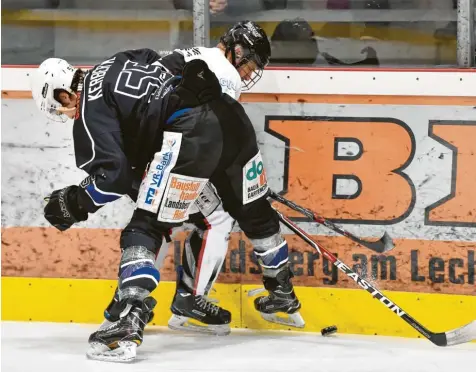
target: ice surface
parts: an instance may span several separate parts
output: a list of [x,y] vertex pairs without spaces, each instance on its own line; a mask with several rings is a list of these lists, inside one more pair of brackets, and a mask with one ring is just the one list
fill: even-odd
[[138,360],[133,364],[108,363],[86,360],[85,353],[89,334],[95,330],[95,325],[44,323],[1,322],[2,339],[1,372],[119,372],[123,371],[140,372],[192,371],[197,372],[306,372],[310,371],[337,372],[455,372],[476,371],[476,344],[466,344],[448,348],[436,347],[426,340],[364,336],[337,335],[325,338],[317,334],[282,332],[267,332],[233,331],[231,335],[222,337],[180,334],[161,327],[150,327],[146,332],[144,343],[138,350]]

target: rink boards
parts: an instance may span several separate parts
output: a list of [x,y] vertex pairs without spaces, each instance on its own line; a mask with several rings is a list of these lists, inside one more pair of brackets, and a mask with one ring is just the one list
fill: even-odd
[[[395,240],[396,248],[384,256],[358,246],[345,238],[337,237],[321,226],[304,221],[301,216],[285,208],[279,208],[344,262],[372,282],[402,308],[435,332],[460,326],[476,318],[476,199],[473,194],[476,180],[476,75],[457,71],[440,72],[410,71],[404,73],[392,71],[308,71],[271,70],[266,73],[254,92],[243,95],[244,106],[255,127],[271,188],[285,193],[286,197],[327,217],[360,237],[378,237],[386,230]],[[98,323],[114,289],[120,253],[118,245],[120,230],[128,222],[134,206],[125,198],[107,206],[76,228],[61,234],[48,226],[42,215],[43,197],[55,189],[80,182],[85,175],[75,168],[70,125],[44,122],[38,115],[27,91],[24,69],[10,68],[2,71],[4,85],[2,127],[2,320]],[[316,331],[334,323],[342,333],[373,334],[418,337],[416,332],[310,248],[284,229],[290,248],[290,261],[298,294],[303,304],[302,313],[307,323],[303,331]],[[215,289],[220,305],[233,312],[233,327],[256,329],[286,329],[263,322],[246,293],[261,282],[260,270],[248,241],[238,230],[232,235],[229,252]],[[169,307],[174,289],[175,267],[179,264],[184,234],[179,232],[169,250],[161,271],[162,282],[154,295],[159,302],[155,324],[165,325],[170,315]]]
[[[70,323],[99,323],[103,321],[102,314],[107,303],[112,296],[116,284],[114,280],[63,279],[55,278],[9,278],[2,278],[2,320],[63,322]],[[319,332],[325,326],[336,325],[340,333],[412,337],[421,337],[416,331],[397,317],[393,313],[363,290],[328,288],[297,287],[296,291],[302,303],[301,313],[306,321],[305,332]],[[386,291],[388,297],[433,331],[446,331],[470,322],[476,313],[476,296],[470,296],[413,293]],[[232,312],[233,319],[231,324],[233,328],[292,330],[287,327],[264,322],[254,309],[253,298],[247,295],[249,290],[258,288],[258,285],[217,284],[211,297],[218,299],[220,305]],[[166,325],[171,314],[169,308],[175,289],[175,282],[161,282],[153,296],[158,300],[153,325]]]

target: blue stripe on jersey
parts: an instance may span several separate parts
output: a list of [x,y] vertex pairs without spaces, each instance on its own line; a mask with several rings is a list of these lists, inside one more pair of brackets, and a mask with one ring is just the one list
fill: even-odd
[[118,195],[108,194],[104,193],[97,189],[94,184],[89,184],[86,188],[85,190],[94,202],[99,205],[103,205],[121,198],[122,197]]

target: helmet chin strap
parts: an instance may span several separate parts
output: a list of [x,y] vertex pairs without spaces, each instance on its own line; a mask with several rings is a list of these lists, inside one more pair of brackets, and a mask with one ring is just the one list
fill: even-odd
[[227,47],[225,51],[225,55],[227,58],[230,53],[231,55],[231,64],[236,68],[237,68],[236,61],[236,55],[234,47],[232,48]]

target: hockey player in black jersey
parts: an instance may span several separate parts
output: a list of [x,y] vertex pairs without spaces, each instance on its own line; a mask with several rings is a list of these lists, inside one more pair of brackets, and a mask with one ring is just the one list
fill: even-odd
[[[239,161],[241,168],[250,167],[248,185],[232,185],[231,178],[224,175],[225,164],[232,164],[233,156],[220,153],[222,149],[238,149],[232,144],[245,133],[242,128],[225,142],[218,134],[226,116],[223,107],[230,109],[226,96],[211,100],[221,102],[214,109],[202,104],[218,94],[206,84],[199,90],[201,79],[205,82],[215,79],[204,66],[187,85],[187,73],[176,88],[177,79],[158,59],[157,55],[148,49],[119,53],[94,68],[86,74],[71,67],[64,60],[51,60],[40,68],[32,93],[40,109],[53,119],[63,120],[67,116],[76,118],[73,130],[77,165],[90,174],[79,186],[72,186],[52,192],[44,216],[58,229],[65,230],[75,223],[84,220],[102,206],[126,194],[135,199],[134,181],[140,180],[140,175],[152,159],[138,199],[137,209],[121,237],[122,253],[118,296],[122,311],[117,321],[92,335],[91,343],[95,348],[90,356],[106,359],[129,360],[135,355],[134,345],[140,344],[145,323],[149,320],[155,301],[148,296],[158,283],[160,276],[153,264],[156,251],[168,229],[187,220],[195,201],[211,180],[224,202],[225,209],[237,219],[242,229],[249,234],[264,269],[266,287],[271,296],[259,298],[255,306],[264,312],[273,312],[278,301],[286,301],[285,311],[296,312],[300,306],[292,291],[287,266],[287,246],[280,236],[276,217],[265,219],[274,226],[262,228],[258,219],[254,224],[241,209],[241,199],[246,195],[235,192],[245,187],[248,191],[246,205],[256,199],[265,200],[263,194],[266,189],[264,176],[253,176],[255,167],[263,170],[259,152],[245,164],[243,156]],[[267,64],[252,50],[245,56],[251,62],[241,65],[249,69],[245,80],[250,81],[255,68],[261,69]],[[203,129],[203,117],[208,122],[214,122],[218,133],[209,133],[211,125]],[[217,310],[207,303],[206,308],[212,316]],[[186,306],[178,300],[177,312],[183,311]],[[204,138],[197,143],[205,146],[194,146],[194,140]],[[239,166],[233,164],[236,177]],[[222,177],[215,176],[220,168]],[[188,290],[179,287],[177,293]],[[175,132],[174,124],[180,124]]]
[[[193,65],[187,64],[180,87],[185,89],[179,96],[181,104],[173,105],[173,93],[155,96],[144,115],[142,124],[147,128],[156,128],[150,135],[158,145],[155,153],[145,154],[151,161],[142,183],[137,201],[137,207],[128,225],[124,230],[121,237],[123,252],[119,282],[119,296],[130,308],[125,310],[119,322],[92,335],[91,342],[102,357],[106,358],[119,352],[133,355],[130,348],[134,346],[136,328],[142,330],[146,322],[138,323],[141,310],[149,309],[148,296],[156,288],[159,277],[152,276],[155,272],[152,263],[155,252],[170,228],[188,220],[191,207],[209,181],[217,191],[223,202],[224,208],[239,223],[240,227],[251,241],[263,267],[265,288],[270,292],[269,296],[260,298],[256,306],[264,312],[274,312],[277,307],[295,315],[300,307],[291,283],[291,274],[288,267],[288,246],[280,232],[278,217],[266,198],[268,187],[262,159],[257,144],[253,127],[240,104],[227,95],[223,95],[219,86],[211,93],[203,94],[198,79],[212,80],[202,61],[191,61],[198,63]],[[177,296],[191,297],[190,293],[179,289]],[[108,350],[117,341],[121,350]],[[188,306],[178,299],[181,310]],[[193,96],[189,93],[193,87],[198,90]],[[156,122],[163,124],[157,128]],[[200,311],[193,307],[191,311]]]
[[[178,330],[187,330],[221,335],[230,333],[229,321],[232,314],[208,301],[206,297],[217,277],[225,258],[228,246],[229,234],[236,222],[224,208],[214,188],[209,183],[201,195],[198,214],[191,214],[191,221],[195,223],[195,228],[186,240],[182,258],[183,270],[178,270],[177,289],[171,308],[173,314],[169,321],[169,327]],[[262,74],[262,62],[269,59],[270,48],[266,35],[262,29],[252,22],[242,22],[234,26],[224,35],[216,48],[194,48],[186,50],[178,50],[160,60],[173,72],[178,74],[183,63],[195,59],[204,59],[219,79],[223,92],[238,100],[241,92],[241,85],[245,91],[259,80]],[[282,314],[278,317],[277,312],[286,310],[286,306],[264,307],[261,297],[256,299],[255,306],[266,320],[291,326],[304,326],[298,313],[294,318]],[[253,55],[253,49],[260,57],[258,61],[246,56]],[[191,318],[201,323],[187,321]],[[228,322],[223,322],[225,315]]]
[[[183,270],[178,270],[177,289],[171,308],[173,314],[169,321],[169,327],[176,330],[184,330],[221,335],[228,334],[230,330],[231,313],[207,300],[207,295],[216,280],[227,251],[229,234],[235,222],[223,206],[212,185],[208,184],[202,192],[201,203],[196,203],[198,211],[191,214],[191,220],[196,226],[186,240],[182,258]],[[223,92],[238,100],[243,85],[244,90],[249,88],[258,81],[262,73],[263,61],[269,59],[269,46],[266,35],[262,29],[252,22],[240,22],[230,29],[222,38],[217,47],[213,48],[196,47],[184,50],[177,50],[159,61],[173,74],[180,74],[184,64],[195,59],[205,60],[213,72],[218,76]],[[269,309],[264,312],[257,303],[257,308],[266,320],[296,326],[295,320],[274,314],[280,307],[275,307],[270,315]],[[113,321],[118,319],[121,308],[118,304],[117,293],[104,313],[107,319]],[[259,59],[255,60],[254,54],[259,54]],[[200,322],[190,322],[189,317]]]

